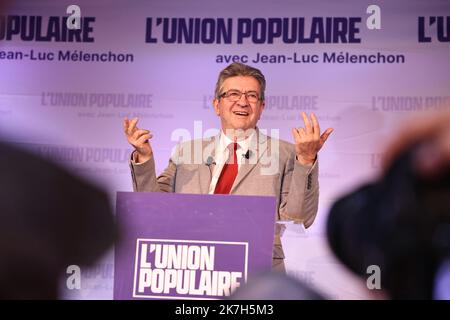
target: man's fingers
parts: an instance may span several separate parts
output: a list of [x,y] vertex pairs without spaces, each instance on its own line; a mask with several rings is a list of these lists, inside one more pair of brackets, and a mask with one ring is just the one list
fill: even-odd
[[294,128],[295,132],[296,131],[298,138],[304,138],[304,137],[306,134],[306,132],[304,128]]
[[318,139],[320,138],[320,126],[317,118],[315,114],[313,113],[311,113],[311,117],[313,126],[313,130],[314,136],[317,140]]
[[152,138],[152,135],[150,134],[143,134],[143,135],[139,137],[136,141],[136,145],[138,145],[138,146],[143,144],[148,140]]
[[129,125],[127,130],[127,134],[130,135],[134,133],[135,129],[137,129],[136,125],[137,125],[139,119],[137,118],[135,118],[129,121]]
[[304,133],[304,129],[302,128],[293,128],[292,131],[294,138],[295,141],[301,141],[303,138]]
[[137,129],[133,134],[132,136],[133,140],[138,140],[142,135],[146,134],[150,134],[152,133],[148,130],[142,129]]
[[308,117],[305,112],[302,112],[302,115],[306,130],[306,134],[307,132],[308,134],[313,132],[312,126],[310,121]]
[[321,146],[325,143],[329,136],[333,131],[333,129],[331,128],[329,128],[320,136]]
[[125,134],[126,133],[128,132],[129,122],[129,120],[126,116],[123,121],[123,126]]

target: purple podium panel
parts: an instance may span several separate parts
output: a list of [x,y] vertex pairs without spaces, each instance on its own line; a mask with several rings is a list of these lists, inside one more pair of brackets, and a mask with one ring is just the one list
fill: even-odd
[[233,290],[245,283],[249,275],[272,270],[272,250],[274,237],[276,197],[216,195],[200,195],[165,193],[153,193],[119,192],[117,196],[117,219],[122,235],[115,249],[114,299],[221,299],[231,294]]

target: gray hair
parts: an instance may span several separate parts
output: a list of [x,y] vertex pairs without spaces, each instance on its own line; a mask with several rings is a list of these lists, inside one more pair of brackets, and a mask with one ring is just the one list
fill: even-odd
[[264,76],[260,70],[255,68],[238,62],[234,62],[221,71],[218,78],[215,89],[215,98],[220,100],[220,91],[222,87],[224,81],[229,78],[239,76],[249,76],[255,78],[258,82],[260,86],[260,90],[261,98],[264,102],[265,97],[264,93],[265,93],[266,82]]

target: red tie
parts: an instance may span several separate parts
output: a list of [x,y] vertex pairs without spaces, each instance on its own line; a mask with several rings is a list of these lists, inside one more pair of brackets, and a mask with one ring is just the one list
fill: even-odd
[[228,160],[224,165],[215,188],[214,194],[229,194],[232,186],[237,175],[238,171],[237,155],[236,154],[237,147],[237,143],[230,143],[228,146],[229,151],[229,156]]

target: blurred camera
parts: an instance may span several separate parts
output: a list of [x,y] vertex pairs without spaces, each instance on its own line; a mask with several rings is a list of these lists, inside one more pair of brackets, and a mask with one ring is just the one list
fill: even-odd
[[329,245],[337,257],[348,267],[360,276],[367,276],[367,266],[378,265],[381,271],[381,285],[391,299],[432,299],[436,273],[439,267],[445,260],[450,258],[450,169],[435,180],[417,176],[414,169],[414,156],[417,146],[398,157],[383,177],[372,183],[364,185],[339,199],[332,206],[327,223],[327,234]]

